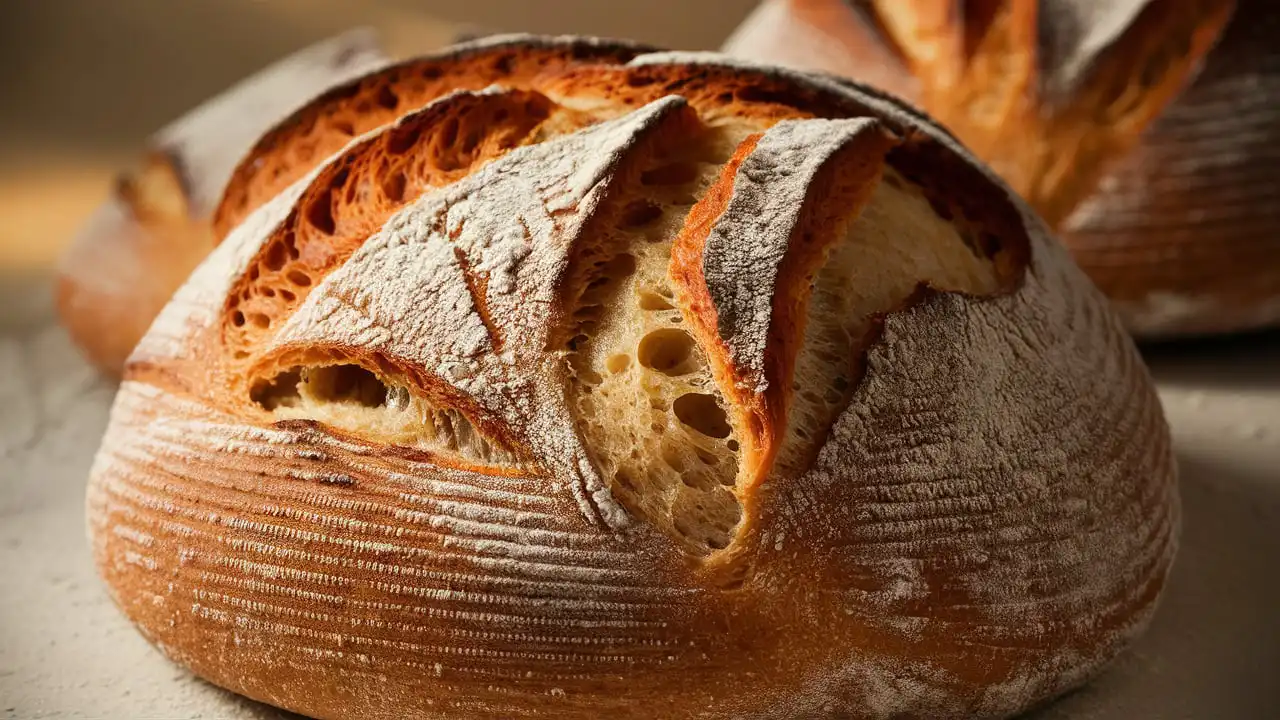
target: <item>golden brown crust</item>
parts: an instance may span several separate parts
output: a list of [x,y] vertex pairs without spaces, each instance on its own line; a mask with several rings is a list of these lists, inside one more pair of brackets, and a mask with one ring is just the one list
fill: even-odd
[[532,43],[523,38],[502,35],[484,39],[442,54],[407,61],[333,89],[317,97],[264,134],[238,164],[213,215],[216,236],[223,237],[244,217],[352,140],[446,94],[460,90],[479,90],[496,83],[514,87],[526,87],[541,73],[555,73],[578,64],[621,64],[648,48],[620,42],[607,43],[575,38],[553,39]]
[[[670,274],[694,334],[701,346],[707,349],[720,389],[739,413],[736,426],[745,429],[743,456],[749,471],[740,488],[747,495],[772,471],[787,420],[786,410],[792,392],[794,364],[799,344],[814,273],[826,258],[828,250],[862,208],[879,179],[885,156],[897,140],[877,126],[858,136],[827,159],[807,187],[806,194],[777,270],[761,378],[734,358],[725,338],[732,337],[734,328],[721,322],[705,274],[704,250],[714,226],[727,210],[743,162],[756,150],[761,136],[748,136],[725,165],[719,179],[693,208],[673,246]],[[766,388],[762,393],[755,388],[760,379]]]
[[[441,98],[340,152],[245,217],[179,291],[134,354],[89,484],[88,511],[96,561],[116,601],[153,643],[206,679],[257,699],[316,717],[650,717],[762,717],[1008,716],[1075,686],[1101,668],[1149,619],[1176,545],[1177,503],[1167,429],[1141,360],[1107,307],[1033,215],[942,131],[891,100],[819,77],[733,64],[720,56],[643,54],[624,66],[575,65],[508,87]],[[637,253],[673,239],[617,230],[645,182],[686,175],[667,163],[725,163],[683,222],[669,268],[685,292],[669,300],[699,330],[695,347],[726,365],[723,399],[731,418],[765,417],[761,434],[783,430],[794,394],[788,356],[805,337],[803,295],[842,225],[877,208],[886,256],[867,255],[906,289],[865,306],[879,331],[847,339],[829,362],[855,362],[865,369],[800,465],[779,473],[768,454],[741,453],[729,478],[745,517],[724,546],[697,553],[648,509],[610,491],[568,399],[588,382],[565,367],[589,252]],[[235,332],[234,312],[279,238],[293,230],[298,260],[317,254],[306,296],[260,307],[268,325],[253,335]],[[953,231],[937,241],[910,234],[866,192],[884,187],[882,164],[896,172],[892,196]],[[956,250],[995,281],[976,290],[925,287],[907,261],[946,266]],[[745,283],[732,298],[716,282],[750,277],[726,258],[772,247],[778,283]],[[446,432],[388,441],[407,406]],[[758,190],[743,207],[781,197],[765,224],[726,210],[745,201],[744,167]],[[295,366],[314,374],[278,383],[279,398],[245,386]],[[388,156],[406,157],[404,181],[387,197]],[[688,181],[644,190],[680,206]],[[724,350],[757,338],[765,349],[724,359]],[[742,315],[724,335],[731,303],[765,312]],[[454,154],[474,127],[480,152]],[[840,238],[841,247],[873,244],[855,232]],[[334,367],[347,369],[343,381],[316,379]]]

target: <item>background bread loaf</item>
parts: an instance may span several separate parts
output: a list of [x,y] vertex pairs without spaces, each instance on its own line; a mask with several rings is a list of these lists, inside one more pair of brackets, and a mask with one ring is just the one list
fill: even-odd
[[220,238],[210,230],[210,216],[237,161],[266,129],[321,90],[363,73],[386,61],[371,30],[360,29],[326,40],[283,59],[199,106],[157,133],[136,168],[120,175],[110,196],[68,248],[61,263],[57,294],[61,320],[90,361],[113,376],[119,373],[126,357],[171,295]]
[[850,83],[736,63],[718,55],[659,53],[595,40],[499,37],[385,68],[320,96],[265,134],[236,171],[215,215],[230,232],[171,300],[131,357],[90,482],[87,505],[97,564],[120,608],[167,654],[220,686],[314,717],[1002,717],[1021,711],[1083,682],[1115,655],[1149,620],[1175,551],[1179,512],[1167,429],[1144,367],[1116,317],[1033,213],[939,128],[899,102]]
[[1133,333],[1149,338],[1235,331],[1274,325],[1280,318],[1280,181],[1275,162],[1280,55],[1271,39],[1280,25],[1280,9],[1265,0],[1207,0],[1190,2],[1038,0],[973,3],[860,0],[768,0],[724,44],[729,54],[831,72],[872,83],[919,104],[989,163],[1060,232],[1083,268],[1113,301]]

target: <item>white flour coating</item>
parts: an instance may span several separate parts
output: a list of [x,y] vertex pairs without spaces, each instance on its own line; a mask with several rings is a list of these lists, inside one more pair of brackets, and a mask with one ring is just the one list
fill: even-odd
[[[1158,401],[1145,387],[1132,395],[1116,396],[1116,388],[1135,388],[1145,372],[1135,350],[1095,292],[1089,291],[1061,249],[1032,224],[1033,269],[1019,294],[976,303],[955,295],[940,296],[886,319],[882,339],[869,349],[865,378],[828,437],[811,472],[786,489],[778,532],[817,555],[832,576],[858,575],[863,589],[843,589],[851,610],[916,641],[926,630],[982,646],[1028,643],[1054,632],[1056,618],[1068,617],[1077,631],[1097,632],[1120,607],[1132,607],[1146,586],[1132,582],[1153,565],[1167,565],[1175,551],[1179,512],[1174,486],[1131,470],[1140,466],[1159,478],[1173,471]],[[984,695],[981,712],[1001,713],[1072,686],[1145,625],[1153,607],[1111,628],[1095,654],[1079,654],[1069,647],[1045,648],[1042,657]],[[918,616],[923,605],[937,618],[946,618],[955,607],[978,616],[962,623]],[[1082,364],[1078,349],[1107,348]],[[863,657],[841,673],[864,673]]]
[[767,388],[764,367],[779,269],[788,250],[807,194],[818,172],[832,156],[863,133],[876,131],[879,125],[873,118],[834,120],[785,120],[769,128],[736,172],[729,202],[707,237],[703,258],[704,279],[717,314],[719,334],[727,345],[731,361],[745,377],[746,390],[761,393]]
[[[458,93],[450,93],[389,125],[374,129],[352,140],[276,196],[256,209],[235,228],[196,269],[160,313],[131,356],[131,360],[151,360],[182,357],[197,334],[216,323],[226,297],[235,283],[248,269],[251,262],[287,219],[299,199],[314,179],[335,161],[356,147],[440,104],[450,102]],[[479,94],[495,92],[487,90]]]
[[[669,96],[624,116],[541,144],[517,148],[452,185],[427,193],[393,217],[342,266],[317,285],[275,340],[276,346],[328,343],[380,351],[427,370],[476,399],[483,407],[520,429],[537,456],[561,465],[555,474],[568,480],[588,517],[599,515],[611,526],[621,526],[627,519],[588,460],[573,428],[560,385],[550,379],[562,375],[555,362],[541,361],[558,297],[559,283],[579,235],[601,201],[619,164],[642,137],[684,105],[683,99]],[[471,273],[485,281],[485,297],[473,298],[460,256]],[[476,302],[484,303],[498,337],[491,337]]]
[[278,61],[202,104],[157,133],[153,140],[154,145],[176,155],[180,175],[188,185],[194,215],[204,216],[214,209],[236,165],[259,137],[279,120],[324,90],[374,70],[388,61],[379,48],[376,34],[371,29],[356,29],[317,43]]

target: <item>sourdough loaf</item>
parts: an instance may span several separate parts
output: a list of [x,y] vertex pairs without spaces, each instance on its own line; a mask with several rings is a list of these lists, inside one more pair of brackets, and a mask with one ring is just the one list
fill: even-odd
[[1268,0],[1200,0],[1184,2],[1061,0],[1000,0],[975,4],[926,0],[768,0],[725,43],[730,54],[836,73],[875,84],[919,104],[983,158],[1059,231],[1082,267],[1114,302],[1134,334],[1147,339],[1252,329],[1280,323],[1280,171],[1276,171],[1280,142],[1280,48],[1273,40],[1280,25],[1280,8]]
[[218,240],[210,230],[210,216],[235,165],[263,132],[320,91],[369,71],[386,61],[372,30],[357,29],[326,40],[284,58],[202,104],[155,134],[135,168],[119,175],[109,197],[70,244],[60,263],[57,294],[60,319],[87,358],[103,371],[117,376],[126,358],[165,303]]
[[498,37],[388,67],[322,95],[265,134],[235,172],[214,218],[229,234],[177,293],[131,356],[89,486],[87,508],[96,561],[116,602],[154,644],[205,679],[267,703],[321,718],[1008,717],[1089,679],[1148,623],[1173,558],[1179,513],[1168,433],[1146,370],[1115,315],[1033,213],[945,133],[900,102],[855,85],[698,54],[657,53],[597,40]]

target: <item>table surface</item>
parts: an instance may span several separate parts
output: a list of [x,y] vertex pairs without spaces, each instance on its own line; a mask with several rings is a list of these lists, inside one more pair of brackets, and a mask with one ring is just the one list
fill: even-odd
[[[0,173],[0,718],[72,717],[275,718],[292,716],[225,692],[197,679],[153,650],[112,606],[94,572],[85,539],[83,501],[85,478],[106,421],[114,385],[100,378],[80,359],[54,320],[49,276],[61,242],[103,196],[108,178],[123,157],[115,151],[73,155],[45,154],[37,165],[20,164]],[[1037,720],[1163,718],[1280,718],[1280,457],[1280,332],[1232,339],[1162,346],[1146,349],[1175,436],[1184,506],[1183,542],[1163,604],[1149,632],[1095,682],[1033,715]],[[391,29],[393,50],[418,49],[442,43],[456,28],[399,14],[383,14],[378,23]]]

